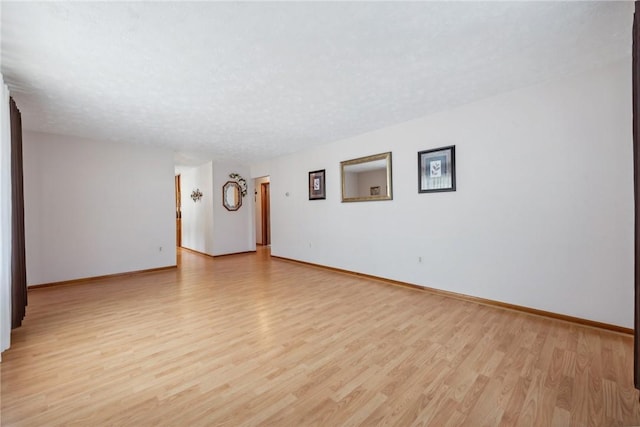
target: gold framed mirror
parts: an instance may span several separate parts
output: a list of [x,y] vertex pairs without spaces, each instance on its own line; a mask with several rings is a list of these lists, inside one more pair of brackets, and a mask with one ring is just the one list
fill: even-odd
[[378,154],[359,158],[341,162],[342,202],[378,201],[383,200],[392,200],[392,156],[391,152]]
[[233,181],[227,181],[223,187],[222,195],[223,201],[223,205],[227,210],[232,211],[237,211],[242,205],[242,198],[241,187],[237,182]]

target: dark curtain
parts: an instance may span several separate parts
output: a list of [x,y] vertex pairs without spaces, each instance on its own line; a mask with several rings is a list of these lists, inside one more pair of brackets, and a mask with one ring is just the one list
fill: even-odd
[[24,208],[23,175],[22,134],[21,114],[14,101],[11,97],[10,102],[11,144],[11,173],[12,195],[12,251],[11,255],[12,261],[11,279],[12,301],[12,329],[21,326],[24,317],[26,312],[27,298],[25,247]]
[[640,186],[640,137],[639,133],[640,129],[640,120],[638,107],[640,84],[640,21],[640,3],[636,0],[633,27],[632,62],[632,86],[633,134],[634,180],[635,214],[635,286],[634,337],[634,383],[636,388],[640,390],[640,338],[638,335],[640,331],[640,264],[639,260],[640,254],[640,200],[639,196]]

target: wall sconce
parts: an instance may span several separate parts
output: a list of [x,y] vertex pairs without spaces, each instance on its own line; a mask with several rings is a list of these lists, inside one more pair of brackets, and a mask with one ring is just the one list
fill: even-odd
[[192,200],[195,202],[199,201],[202,197],[203,196],[202,192],[198,189],[192,191],[191,196]]

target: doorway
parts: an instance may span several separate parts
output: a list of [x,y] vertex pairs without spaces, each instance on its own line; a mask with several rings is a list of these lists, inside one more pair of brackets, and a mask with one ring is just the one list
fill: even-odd
[[255,197],[255,218],[256,244],[266,246],[271,244],[270,211],[270,176],[258,178],[254,179]]
[[270,183],[261,183],[261,200],[262,222],[262,239],[263,245],[270,245],[271,241],[270,224]]
[[181,224],[181,192],[180,179],[180,175],[175,175],[175,195],[176,217],[176,246],[181,248],[181,234],[182,236],[181,229],[182,229]]

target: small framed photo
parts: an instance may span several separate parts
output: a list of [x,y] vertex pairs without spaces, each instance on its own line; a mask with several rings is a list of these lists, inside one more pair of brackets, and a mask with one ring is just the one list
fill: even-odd
[[421,193],[456,191],[455,166],[455,146],[450,146],[418,152],[418,192]]
[[321,200],[326,199],[325,172],[325,170],[318,170],[316,171],[309,172],[309,200]]

